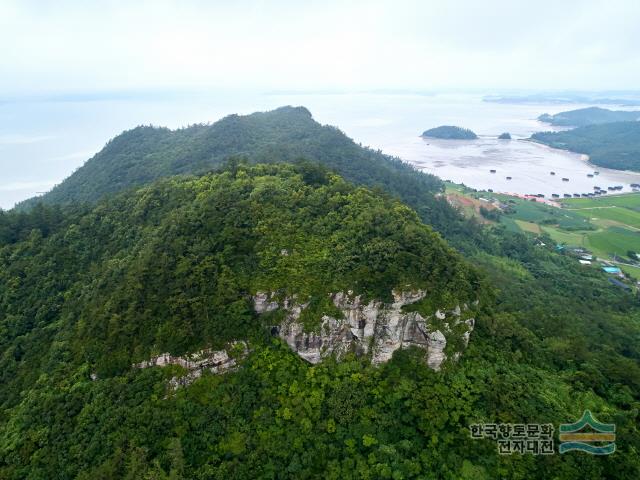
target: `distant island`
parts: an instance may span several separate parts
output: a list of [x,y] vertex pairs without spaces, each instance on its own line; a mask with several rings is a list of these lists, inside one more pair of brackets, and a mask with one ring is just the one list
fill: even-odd
[[632,121],[589,125],[562,132],[541,132],[533,134],[531,139],[555,148],[563,149],[589,155],[590,162],[603,167],[615,169],[640,171],[640,122]]
[[577,94],[570,92],[558,93],[541,93],[526,95],[488,95],[483,97],[484,102],[511,104],[583,104],[608,105],[633,106],[640,106],[640,98],[635,94],[630,94],[623,96],[615,92],[609,92],[613,95],[607,95],[607,92],[595,92],[588,94]]
[[579,127],[589,125],[630,121],[636,121],[640,119],[640,111],[616,111],[605,109],[598,107],[591,107],[563,112],[552,115],[546,113],[538,117],[538,120],[556,126],[568,126]]
[[471,130],[455,126],[440,126],[435,128],[430,129],[423,132],[422,137],[444,139],[467,140],[473,140],[479,137]]
[[498,139],[505,140],[511,140],[512,138],[509,132],[504,132],[498,136]]

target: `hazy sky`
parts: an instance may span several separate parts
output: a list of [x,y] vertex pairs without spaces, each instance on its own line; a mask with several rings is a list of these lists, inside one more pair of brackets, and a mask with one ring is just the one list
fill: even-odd
[[0,95],[127,89],[194,87],[254,87],[272,89],[470,88],[583,89],[636,89],[640,84],[640,0],[572,0],[366,1],[120,1],[57,1],[0,0]]

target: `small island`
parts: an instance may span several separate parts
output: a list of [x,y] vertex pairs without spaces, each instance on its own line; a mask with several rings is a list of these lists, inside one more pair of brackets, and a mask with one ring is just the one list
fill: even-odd
[[440,126],[435,128],[430,129],[423,132],[422,137],[443,139],[466,140],[473,140],[478,138],[476,134],[471,130],[455,126]]
[[511,133],[505,132],[498,136],[498,139],[503,140],[511,140],[512,138],[510,134]]

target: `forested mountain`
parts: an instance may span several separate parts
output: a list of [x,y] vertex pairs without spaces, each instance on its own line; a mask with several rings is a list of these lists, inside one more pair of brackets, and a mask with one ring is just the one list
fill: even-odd
[[[550,237],[533,238],[465,220],[443,200],[434,197],[440,182],[381,154],[362,149],[332,127],[318,127],[304,109],[286,109],[172,132],[141,127],[115,139],[83,168],[96,169],[95,197],[81,187],[82,197],[45,197],[46,203],[0,215],[0,478],[157,479],[330,478],[566,479],[581,478],[632,479],[640,478],[640,307],[636,296],[610,285],[598,271],[584,268],[554,251]],[[368,301],[394,302],[391,290],[426,291],[426,297],[402,308],[402,314],[428,316],[456,306],[474,305],[475,326],[466,349],[453,350],[438,372],[428,367],[422,348],[398,348],[390,361],[377,366],[357,350],[312,366],[279,338],[278,328],[288,313],[265,302],[262,314],[256,313],[257,292],[270,292],[281,301],[307,305],[298,317],[306,330],[318,332],[320,319],[339,316],[329,294],[350,291]],[[616,453],[602,458],[576,452],[552,455],[499,455],[495,441],[470,438],[470,423],[572,423],[588,408],[603,422],[616,424]],[[157,359],[183,359],[212,348],[234,368],[191,378],[188,364],[167,360],[168,366],[148,368]],[[142,175],[149,167],[154,175],[119,185],[118,167],[127,164]],[[237,127],[275,117],[284,124],[256,131]],[[236,125],[204,149],[205,137],[227,122]],[[280,129],[291,134],[277,149],[264,147]],[[314,163],[297,159],[302,146],[315,145]],[[249,157],[229,159],[210,146],[226,143],[237,145],[224,151]],[[333,140],[319,143],[301,132],[300,124]],[[122,143],[105,162],[95,161],[120,139]],[[245,353],[229,347],[229,341],[247,341]],[[185,176],[172,176],[181,157]],[[198,177],[191,174],[221,164],[217,170]],[[341,171],[355,183],[376,188],[356,187],[338,176]],[[150,132],[157,140],[136,142]],[[344,139],[343,148],[334,149],[336,139]]]
[[64,181],[48,193],[21,203],[14,210],[27,211],[40,203],[52,205],[79,205],[83,203],[92,203],[105,196],[151,182],[156,179],[176,175],[196,175],[215,169],[232,157],[243,158],[251,163],[296,162],[301,159],[318,162],[357,185],[379,188],[397,197],[416,210],[422,219],[441,233],[456,234],[473,243],[481,240],[468,234],[465,230],[470,228],[454,211],[444,199],[432,195],[443,190],[443,182],[436,177],[419,171],[412,166],[398,159],[359,145],[335,127],[319,125],[305,107],[283,107],[269,112],[260,112],[245,116],[231,115],[211,125],[197,125],[174,131],[164,128],[141,126],[115,137],[102,150]]
[[[473,301],[477,280],[473,270],[408,208],[398,202],[356,188],[320,168],[307,164],[297,166],[261,165],[251,169],[238,165],[231,170],[190,180],[169,179],[129,195],[121,196],[84,213],[78,213],[61,228],[46,232],[34,229],[23,242],[8,243],[2,276],[6,302],[1,305],[5,320],[9,315],[18,330],[8,329],[4,342],[23,332],[22,327],[41,328],[54,319],[70,322],[83,343],[77,347],[102,372],[115,372],[153,354],[151,347],[177,354],[246,337],[253,331],[248,296],[259,291],[275,292],[322,308],[329,293],[349,290],[366,298],[389,299],[393,289],[427,289],[432,303],[442,296],[444,304],[453,302],[453,292],[460,295],[457,303]],[[47,277],[55,272],[55,283],[49,292]],[[47,303],[38,305],[37,299],[47,299]]]
[[538,117],[538,120],[557,126],[563,126],[578,127],[587,125],[640,120],[640,111],[614,111],[597,107],[587,107],[589,108],[578,109],[559,113],[552,115],[546,113]]
[[[355,186],[313,164],[244,166],[232,162],[224,172],[191,179],[172,178],[104,202],[87,211],[68,212],[62,221],[59,208],[39,207],[31,214],[12,213],[1,216],[5,231],[30,223],[34,228],[22,239],[5,235],[0,246],[0,352],[2,422],[0,430],[0,475],[4,478],[39,475],[102,478],[111,469],[131,467],[118,464],[120,453],[129,459],[136,442],[123,428],[108,424],[117,419],[112,410],[121,408],[108,391],[120,383],[125,398],[146,397],[143,416],[156,415],[149,401],[163,386],[163,374],[134,373],[132,365],[164,351],[176,356],[206,348],[221,348],[230,341],[248,341],[258,363],[267,354],[291,363],[290,357],[277,349],[270,354],[269,332],[278,318],[256,316],[251,297],[261,290],[307,303],[305,323],[310,329],[324,314],[337,314],[327,295],[341,291],[370,300],[388,300],[393,290],[425,290],[429,301],[414,306],[422,311],[480,300],[480,276],[408,207],[389,198]],[[151,422],[159,431],[138,447],[155,450],[174,437],[171,416],[192,422],[191,414],[177,410]],[[187,444],[189,472],[193,472],[191,461],[203,454]],[[229,408],[253,408],[238,398]],[[46,431],[44,444],[31,436]],[[125,444],[110,437],[124,435]],[[173,408],[174,399],[161,401]],[[238,430],[230,436],[246,435]]]
[[542,132],[533,134],[531,138],[537,141],[553,147],[572,151],[589,155],[590,162],[603,167],[615,169],[640,171],[640,122],[619,122],[585,126],[562,132]]
[[[581,270],[575,263],[520,236],[499,230],[483,231],[489,240],[478,250],[465,241],[466,262],[404,206],[382,194],[354,187],[320,167],[307,164],[248,167],[231,161],[223,171],[198,178],[170,179],[82,208],[39,207],[27,213],[11,212],[0,216],[2,231],[20,230],[17,235],[3,235],[0,246],[0,378],[0,477],[5,478],[425,478],[548,478],[551,472],[557,478],[637,478],[640,336],[638,300],[606,283],[597,272]],[[363,357],[351,356],[313,366],[298,358],[283,342],[270,336],[278,313],[259,317],[251,307],[251,294],[263,290],[312,299],[306,321],[310,329],[323,313],[334,314],[325,294],[348,288],[369,298],[383,297],[396,287],[425,289],[430,294],[416,307],[423,311],[453,302],[481,300],[470,345],[458,361],[448,362],[439,373],[428,368],[419,349],[398,350],[389,363],[374,367]],[[610,459],[583,455],[499,456],[494,442],[470,439],[468,425],[479,422],[561,423],[575,420],[586,406],[617,426],[618,450]],[[178,356],[240,339],[248,341],[249,355],[238,360],[238,369],[224,374],[206,373],[189,386],[171,388],[172,379],[188,373],[180,366],[139,369],[131,365],[165,351]]]
[[290,162],[302,157],[308,160],[320,162],[350,181],[370,186],[379,185],[397,194],[413,195],[414,190],[436,191],[443,185],[436,177],[418,173],[409,165],[379,152],[359,146],[335,127],[319,125],[305,107],[283,107],[269,112],[260,112],[245,116],[230,115],[210,125],[197,125],[173,131],[166,128],[141,126],[125,132],[108,142],[104,148],[52,191],[42,196],[23,203],[22,208],[40,202],[49,203],[94,202],[105,195],[148,183],[166,176],[204,173],[218,166],[230,156],[244,156],[254,163],[277,162]]

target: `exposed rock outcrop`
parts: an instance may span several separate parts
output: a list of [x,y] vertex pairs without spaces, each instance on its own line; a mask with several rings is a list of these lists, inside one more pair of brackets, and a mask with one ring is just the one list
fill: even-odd
[[446,358],[447,337],[458,336],[466,347],[474,324],[473,318],[463,319],[463,310],[467,311],[467,305],[463,309],[459,306],[448,312],[438,311],[424,319],[418,312],[403,312],[402,307],[418,302],[427,296],[425,291],[399,292],[393,291],[393,303],[388,304],[378,301],[362,302],[361,296],[352,296],[351,292],[331,294],[333,303],[342,314],[343,318],[336,318],[326,315],[322,317],[319,331],[306,331],[299,320],[301,312],[307,306],[286,298],[280,305],[272,296],[261,291],[254,296],[255,311],[259,313],[282,308],[287,312],[287,317],[275,331],[287,344],[304,359],[314,364],[331,355],[341,356],[351,351],[359,355],[369,355],[373,364],[386,363],[398,349],[416,346],[426,351],[426,361],[429,367],[438,370]]
[[171,379],[170,384],[173,388],[190,384],[202,375],[204,371],[209,371],[217,374],[226,372],[236,368],[239,360],[247,356],[248,352],[247,344],[243,341],[231,343],[226,349],[217,351],[207,349],[183,356],[173,356],[168,353],[164,353],[142,362],[132,365],[136,368],[147,368],[155,366],[163,367],[170,365],[178,365],[184,368],[188,371],[185,375],[175,377]]

